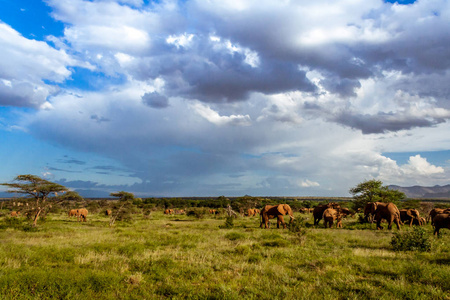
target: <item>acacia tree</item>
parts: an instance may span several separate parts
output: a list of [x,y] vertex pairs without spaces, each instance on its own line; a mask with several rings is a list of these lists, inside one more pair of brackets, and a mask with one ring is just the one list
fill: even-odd
[[6,192],[26,195],[31,198],[35,200],[36,204],[35,217],[34,215],[33,226],[35,227],[38,219],[42,211],[45,210],[48,204],[47,201],[49,197],[52,192],[56,197],[60,193],[68,191],[67,188],[59,184],[51,182],[47,180],[34,175],[26,174],[28,175],[19,175],[15,178],[13,183],[1,183],[0,185],[6,186],[10,189]]
[[129,192],[121,191],[117,192],[114,192],[110,193],[110,196],[117,197],[119,198],[120,207],[117,209],[113,215],[111,215],[110,224],[108,225],[112,226],[115,223],[116,219],[119,220],[130,219],[130,212],[133,205],[132,204],[135,199],[134,194]]
[[353,195],[354,201],[354,209],[360,208],[364,207],[366,203],[371,202],[397,202],[402,199],[406,197],[404,193],[396,190],[392,190],[387,186],[383,186],[383,182],[379,180],[371,179],[373,180],[367,180],[358,184],[355,188],[351,188],[349,192]]

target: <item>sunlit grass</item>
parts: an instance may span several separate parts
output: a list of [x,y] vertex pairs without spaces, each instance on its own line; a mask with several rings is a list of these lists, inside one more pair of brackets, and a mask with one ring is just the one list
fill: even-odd
[[[450,291],[449,281],[450,275],[450,231],[442,229],[442,238],[438,239],[433,236],[430,224],[425,227],[433,242],[432,251],[424,253],[410,252],[394,252],[389,244],[394,231],[378,231],[368,227],[362,228],[351,219],[344,221],[344,229],[324,229],[322,224],[314,228],[310,219],[306,221],[306,235],[301,235],[280,229],[260,230],[258,217],[234,219],[234,227],[230,229],[219,229],[225,222],[225,217],[217,216],[200,219],[183,215],[167,216],[155,211],[147,220],[136,214],[132,222],[116,222],[115,226],[109,227],[109,219],[100,215],[89,215],[87,223],[80,223],[61,214],[48,216],[46,221],[40,224],[38,232],[25,232],[19,229],[7,228],[0,230],[0,299],[83,298],[106,299],[214,298],[225,299],[279,298],[288,299],[424,299],[447,299]],[[404,226],[403,231],[412,230]]]

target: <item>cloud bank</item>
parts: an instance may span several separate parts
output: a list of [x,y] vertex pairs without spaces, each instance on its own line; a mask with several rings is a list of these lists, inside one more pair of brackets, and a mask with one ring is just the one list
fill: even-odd
[[[47,0],[55,20],[64,22],[63,36],[48,36],[45,41],[28,40],[6,24],[0,23],[0,53],[4,59],[0,63],[0,106],[34,107],[20,122],[34,137],[81,151],[100,154],[119,162],[138,183],[156,194],[188,193],[193,194],[265,194],[298,194],[307,189],[311,193],[344,193],[363,178],[376,177],[395,183],[437,183],[448,181],[448,166],[435,166],[420,156],[412,156],[407,165],[399,165],[380,153],[392,151],[432,151],[449,149],[450,141],[441,134],[449,128],[450,34],[450,4],[445,0],[418,1],[408,5],[393,4],[380,1],[315,1],[311,3],[283,1],[199,1],[177,2]],[[93,91],[75,85],[80,73],[87,74],[97,82]]]

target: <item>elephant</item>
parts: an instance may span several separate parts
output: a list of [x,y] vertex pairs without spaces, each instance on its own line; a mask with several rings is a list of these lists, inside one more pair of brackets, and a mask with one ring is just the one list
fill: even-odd
[[412,226],[414,220],[416,220],[419,224],[420,226],[423,225],[422,220],[421,220],[419,211],[416,209],[401,209],[400,212],[400,219],[402,223],[408,222],[410,227]]
[[81,221],[86,222],[87,220],[88,210],[84,208],[80,208],[82,209],[77,209],[77,217],[78,221]]
[[300,210],[300,213],[306,214],[310,212],[309,208],[300,208],[299,212]]
[[448,213],[440,213],[442,214],[438,214],[433,218],[434,230],[434,235],[440,236],[439,235],[439,230],[442,228],[446,228],[450,229],[450,214]]
[[15,211],[11,211],[10,215],[12,216],[10,217],[16,217],[20,216],[20,212]]
[[172,209],[166,209],[164,212],[164,214],[170,214],[168,215],[173,214],[174,214],[174,210]]
[[112,215],[112,210],[108,209],[106,210],[105,211],[105,215],[108,216]]
[[413,221],[413,225],[416,225],[421,226],[426,224],[427,223],[425,218],[423,217],[418,218],[420,219],[414,219]]
[[260,209],[255,208],[254,210],[254,214],[255,216],[260,214],[261,210],[260,212]]
[[399,231],[400,229],[400,213],[397,207],[394,203],[374,202],[370,202],[369,213],[375,216],[373,217],[377,222],[377,229],[384,229],[380,224],[382,219],[387,220],[388,224],[388,229],[391,230],[392,228],[392,223],[395,223]]
[[340,208],[340,205],[336,203],[332,202],[324,205],[322,205],[317,206],[313,209],[314,225],[318,225],[323,216],[323,213],[326,209],[331,208],[335,208],[333,209]]
[[366,222],[373,223],[374,219],[374,215],[372,209],[372,204],[374,203],[378,204],[384,202],[367,202],[364,208],[364,219]]
[[72,209],[68,212],[68,216],[70,217],[75,216],[77,216],[77,209]]
[[215,214],[213,215],[218,214],[217,210],[215,209],[210,209],[209,212],[211,214]]
[[324,211],[323,215],[324,223],[326,229],[328,224],[329,226],[327,227],[331,228],[335,220],[337,221],[336,226],[336,228],[342,228],[342,218],[346,217],[347,215],[351,214],[350,210],[346,208],[335,208],[337,209],[332,208],[328,208]]
[[246,215],[250,217],[255,215],[255,210],[250,208],[248,209],[247,210]]
[[431,225],[434,225],[434,221],[433,221],[435,216],[438,214],[444,213],[445,209],[437,208],[433,208],[429,213],[429,218],[431,221]]
[[285,224],[283,216],[289,214],[290,218],[290,224],[294,218],[293,213],[291,207],[287,204],[280,204],[276,205],[267,205],[262,209],[260,213],[261,219],[260,227],[263,228],[263,224],[264,224],[266,229],[269,228],[268,223],[269,223],[269,219],[277,217],[277,228],[279,228],[281,222],[281,225],[282,223],[284,229],[286,228],[286,224]]

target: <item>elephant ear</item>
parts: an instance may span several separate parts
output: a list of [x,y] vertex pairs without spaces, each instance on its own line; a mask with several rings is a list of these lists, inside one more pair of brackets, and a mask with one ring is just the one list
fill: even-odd
[[284,215],[288,212],[284,209],[286,208],[284,206],[286,205],[281,204],[277,206],[277,209],[280,214]]

